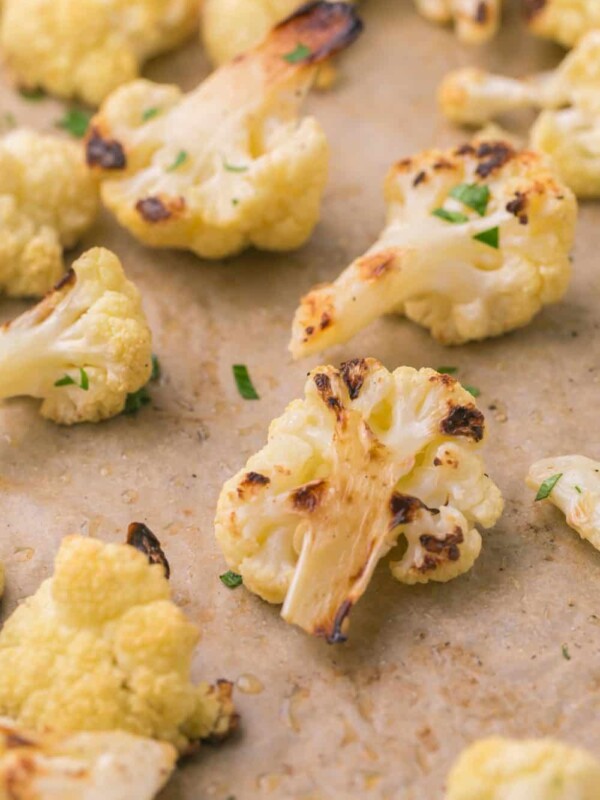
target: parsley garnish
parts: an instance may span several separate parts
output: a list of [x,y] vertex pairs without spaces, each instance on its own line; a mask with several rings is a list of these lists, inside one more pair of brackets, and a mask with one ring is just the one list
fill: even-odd
[[571,656],[567,645],[563,644],[561,649],[562,651],[563,658],[566,660],[571,660]]
[[474,386],[470,385],[463,384],[463,388],[474,397],[476,398],[480,396],[481,394],[481,390]]
[[89,377],[84,368],[80,368],[80,383],[78,384],[76,380],[71,377],[70,375],[66,374],[60,379],[54,383],[54,387],[62,387],[70,385],[75,385],[85,391],[89,391]]
[[145,122],[150,120],[155,117],[159,114],[159,109],[155,107],[150,107],[152,108],[145,109],[142,114],[142,120]]
[[450,190],[449,195],[458,200],[468,207],[472,209],[481,216],[485,215],[490,197],[489,187],[478,184],[459,184]]
[[240,202],[238,198],[233,198],[231,202],[232,202],[232,205],[237,206],[239,203]]
[[41,87],[33,88],[29,88],[23,87],[19,89],[20,95],[25,99],[31,101],[38,101],[44,98],[46,95],[45,91]]
[[448,222],[455,224],[463,223],[468,221],[468,216],[461,212],[449,211],[443,208],[436,208],[432,213],[432,215],[437,217]]
[[300,62],[304,60],[311,55],[312,51],[309,47],[299,42],[294,50],[284,55],[283,58],[287,63],[294,64]]
[[223,159],[223,165],[226,171],[237,173],[241,173],[246,171],[250,168],[248,166],[240,165],[235,165],[230,163],[225,159]]
[[69,109],[61,119],[56,122],[56,127],[60,128],[67,131],[76,138],[82,138],[86,135],[92,114],[87,111],[79,109]]
[[161,368],[160,363],[158,357],[154,354],[152,354],[152,370],[150,380],[153,381],[160,379],[161,375]]
[[167,171],[171,172],[179,168],[188,158],[188,154],[185,150],[181,150],[177,155],[174,161],[168,169]]
[[535,500],[538,501],[543,500],[548,498],[558,482],[562,477],[563,473],[559,473],[552,476],[546,479],[541,485],[536,496]]
[[243,581],[242,576],[230,570],[225,573],[219,576],[220,580],[226,587],[230,589],[234,589],[242,585]]
[[496,228],[489,229],[473,236],[473,239],[495,249],[499,249],[499,227],[494,227]]
[[574,487],[578,494],[582,494],[583,492],[580,486],[576,485]]
[[[128,393],[123,411],[124,414],[134,414],[152,401],[146,385],[137,391],[129,394]],[[152,354],[152,369],[150,378],[150,382],[157,381],[161,375],[161,370],[159,361],[157,356]]]
[[452,375],[458,372],[458,367],[452,366],[442,366],[436,368],[436,371],[441,374],[445,374]]
[[89,378],[87,373],[84,368],[80,368],[80,388],[85,391],[89,391]]
[[240,394],[245,400],[256,400],[260,399],[253,384],[246,366],[244,365],[233,365],[233,372],[237,387]]

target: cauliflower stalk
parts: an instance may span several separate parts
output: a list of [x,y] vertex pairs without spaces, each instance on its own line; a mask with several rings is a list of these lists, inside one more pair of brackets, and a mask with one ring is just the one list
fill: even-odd
[[147,383],[152,371],[151,336],[137,289],[126,277],[116,256],[104,249],[96,248],[82,256],[56,288],[35,307],[0,329],[0,398],[29,396],[43,400],[40,414],[56,422],[68,425],[79,422],[96,422],[122,412],[129,393],[135,392]]
[[431,21],[440,24],[454,23],[457,36],[462,41],[469,44],[480,44],[486,42],[496,34],[500,23],[501,0],[415,0],[417,10],[425,17]]
[[51,289],[64,272],[63,249],[73,247],[80,237],[93,224],[98,208],[98,189],[86,166],[79,146],[75,143],[19,128],[0,139],[0,290],[14,297],[41,296]]
[[215,534],[231,569],[243,576],[244,586],[270,603],[283,603],[282,616],[286,620],[333,643],[345,640],[348,614],[366,590],[378,562],[392,551],[391,570],[395,578],[407,584],[447,581],[469,570],[480,553],[481,537],[475,525],[492,526],[501,514],[503,503],[499,490],[486,475],[477,449],[484,435],[484,419],[471,397],[453,378],[428,369],[399,368],[392,374],[374,359],[350,361],[338,369],[320,366],[309,375],[304,399],[293,402],[282,416],[271,424],[267,445],[249,460],[245,468],[224,485],[218,503]]
[[532,464],[526,480],[528,487],[538,492],[538,499],[548,499],[565,514],[568,525],[579,533],[582,538],[588,540],[596,549],[600,550],[600,463],[580,455],[569,455],[544,459]]
[[55,576],[43,582],[38,591],[15,610],[0,634],[0,712],[26,727],[63,733],[86,731],[122,731],[171,743],[182,753],[202,740],[223,738],[235,724],[230,683],[192,685],[189,679],[193,652],[200,633],[173,602],[163,563],[150,563],[148,556],[132,546],[109,544],[76,535],[63,538],[55,563]]
[[0,796],[3,800],[23,798],[30,800],[107,800],[152,800],[165,784],[174,768],[177,752],[171,745],[136,736],[120,731],[81,733],[60,736],[55,734],[39,734],[23,729],[11,720],[0,718]]
[[529,27],[532,33],[542,37],[552,39],[568,48],[572,47],[589,31],[596,28],[600,28],[600,4],[595,0],[523,0],[524,9]]
[[199,0],[60,0],[4,0],[0,31],[0,44],[6,62],[21,86],[32,88],[41,87],[51,93],[64,98],[77,97],[95,107],[115,88],[138,77],[142,65],[149,58],[174,48],[197,28],[199,13]]
[[214,72],[198,89],[184,97],[178,88],[138,80],[112,95],[92,122],[87,147],[88,164],[103,177],[102,197],[105,204],[138,239],[152,246],[190,249],[202,257],[216,259],[236,254],[251,245],[266,250],[288,250],[298,247],[309,237],[319,217],[320,204],[328,169],[328,143],[324,132],[315,118],[298,119],[299,109],[321,63],[354,40],[362,28],[350,5],[321,2],[309,6],[275,29],[263,45]]
[[530,151],[517,152],[507,141],[479,141],[448,151],[429,151],[397,163],[388,174],[385,189],[389,219],[378,241],[342,273],[334,283],[319,285],[303,298],[294,318],[290,348],[295,358],[305,356],[348,339],[377,318],[388,313],[400,313],[429,329],[435,339],[445,344],[458,344],[501,334],[527,324],[543,305],[558,301],[566,290],[570,275],[569,253],[573,242],[577,205],[572,193],[555,178],[542,158]]
[[600,763],[587,752],[550,739],[520,741],[498,737],[476,741],[463,752],[450,773],[447,784],[446,800],[533,800],[597,800],[600,783]]

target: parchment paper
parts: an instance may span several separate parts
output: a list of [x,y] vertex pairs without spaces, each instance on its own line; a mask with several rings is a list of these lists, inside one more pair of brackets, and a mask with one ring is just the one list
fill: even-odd
[[[309,106],[326,127],[332,143],[332,172],[321,223],[311,243],[299,252],[280,257],[251,252],[226,264],[204,263],[191,255],[143,249],[105,215],[83,244],[114,248],[142,292],[165,377],[152,390],[154,404],[135,417],[122,417],[101,425],[64,429],[42,421],[31,402],[14,401],[0,409],[1,557],[7,564],[8,591],[2,609],[4,617],[48,575],[62,536],[76,532],[120,542],[130,520],[146,521],[163,542],[171,563],[175,597],[204,632],[195,665],[195,677],[245,679],[242,687],[265,686],[259,694],[235,693],[243,727],[235,740],[186,762],[160,800],[356,799],[431,800],[442,797],[443,780],[454,757],[472,739],[486,735],[553,736],[600,751],[600,554],[571,531],[555,508],[534,503],[522,480],[533,459],[575,451],[600,459],[597,416],[600,397],[598,323],[600,211],[593,203],[582,206],[572,285],[563,303],[546,309],[529,327],[499,339],[446,350],[419,327],[399,318],[385,318],[325,357],[331,362],[372,354],[390,367],[456,365],[461,379],[480,388],[489,434],[485,450],[488,470],[506,495],[507,510],[498,526],[485,534],[483,553],[471,573],[449,584],[408,588],[393,581],[384,563],[353,616],[349,643],[333,648],[282,623],[277,611],[241,588],[231,592],[217,580],[225,565],[213,539],[212,520],[220,486],[265,440],[268,422],[302,391],[306,373],[318,360],[292,364],[286,350],[291,317],[301,294],[316,282],[331,278],[374,240],[383,223],[382,179],[390,163],[424,147],[457,143],[465,137],[444,124],[434,102],[435,87],[447,69],[476,62],[513,74],[556,65],[562,51],[519,32],[516,12],[501,38],[480,51],[460,46],[449,30],[434,28],[417,16],[408,0],[369,0],[362,7],[368,31],[342,62],[343,79],[335,91],[311,97]],[[193,41],[186,49],[153,63],[145,74],[191,88],[209,71],[198,45]],[[3,75],[0,102],[20,120],[50,130],[61,111],[53,100],[28,104],[12,91]],[[240,400],[231,375],[232,363],[246,363],[260,393],[259,403]],[[2,317],[14,317],[25,305],[1,299]]]

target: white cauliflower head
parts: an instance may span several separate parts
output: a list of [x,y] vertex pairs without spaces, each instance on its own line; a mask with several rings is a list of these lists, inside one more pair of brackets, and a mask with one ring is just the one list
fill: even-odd
[[539,155],[529,151],[516,151],[507,141],[479,141],[448,151],[427,151],[397,163],[388,174],[385,191],[389,219],[377,243],[343,272],[334,283],[320,285],[304,297],[294,319],[290,349],[297,358],[347,340],[378,317],[388,313],[400,313],[428,328],[436,339],[445,344],[457,344],[501,334],[527,324],[543,305],[558,301],[566,290],[570,275],[569,253],[573,242],[577,205],[572,192],[557,180]]
[[231,685],[224,680],[215,685],[190,683],[191,662],[200,633],[172,601],[163,555],[157,540],[145,526],[135,523],[130,528],[129,545],[106,544],[80,535],[64,537],[57,555],[53,577],[43,582],[38,591],[19,606],[0,631],[0,712],[27,728],[60,733],[121,730],[137,735],[169,742],[182,752],[204,740],[220,740],[232,730],[237,720],[231,701]]
[[298,247],[310,236],[318,218],[328,167],[328,143],[324,132],[315,118],[298,119],[300,105],[315,76],[319,63],[354,40],[361,30],[360,22],[348,4],[320,2],[307,7],[274,30],[263,45],[214,72],[197,90],[183,97],[178,88],[138,81],[114,93],[93,121],[87,145],[88,164],[105,178],[102,190],[103,202],[138,239],[151,246],[189,249],[206,258],[220,258],[232,255],[251,245],[266,250],[286,250]]
[[497,737],[476,741],[463,752],[450,773],[447,784],[446,800],[597,800],[600,783],[600,763],[587,752],[550,739],[520,741]]
[[52,292],[33,308],[0,329],[0,398],[29,396],[43,400],[40,411],[43,416],[59,423],[96,422],[122,412],[129,393],[136,392],[147,383],[152,371],[151,335],[141,304],[139,292],[126,277],[118,258],[107,250],[96,248],[83,255]]
[[565,515],[567,524],[579,533],[581,537],[591,542],[596,549],[600,550],[600,463],[580,455],[568,455],[560,457],[549,458],[538,461],[531,466],[527,478],[527,485],[538,493],[538,499],[547,499],[560,509]]
[[415,0],[417,10],[425,17],[431,21],[441,24],[454,23],[458,38],[464,42],[471,44],[479,44],[487,41],[495,35],[499,27],[501,8],[501,0]]
[[79,238],[93,224],[98,208],[98,189],[86,166],[80,146],[69,141],[19,128],[0,139],[0,290],[13,297],[41,296],[51,289],[64,272],[63,249],[74,246]]
[[529,28],[531,32],[539,36],[552,39],[569,48],[574,46],[588,31],[600,27],[600,4],[595,0],[522,0]]
[[69,735],[39,734],[16,725],[12,720],[0,717],[0,798],[19,800],[141,800],[152,800],[166,783],[175,765],[177,751],[171,745],[119,731],[78,733]]
[[316,368],[309,376],[303,400],[296,400],[271,424],[267,445],[249,460],[245,468],[225,484],[220,495],[216,518],[216,537],[232,570],[241,575],[247,588],[269,602],[283,604],[282,617],[310,633],[326,637],[330,643],[344,641],[348,614],[367,588],[378,562],[400,543],[389,564],[394,577],[405,583],[445,582],[469,570],[479,554],[482,539],[475,525],[493,526],[504,506],[499,490],[487,476],[477,448],[484,435],[484,419],[471,397],[453,378],[428,369],[399,368],[391,374],[375,359],[348,361],[338,370],[330,366]]
[[0,31],[0,44],[7,64],[23,87],[40,87],[60,97],[77,97],[92,105],[97,105],[115,88],[138,77],[142,65],[147,59],[175,47],[196,29],[199,17],[199,0],[59,0],[4,0]]

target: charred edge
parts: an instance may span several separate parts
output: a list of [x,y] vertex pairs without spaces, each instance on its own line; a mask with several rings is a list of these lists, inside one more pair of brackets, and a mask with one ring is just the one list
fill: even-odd
[[433,164],[433,168],[435,171],[450,170],[454,169],[455,165],[452,161],[444,158],[441,158]]
[[523,10],[525,18],[530,21],[541,12],[544,10],[547,4],[547,0],[523,0]]
[[464,436],[472,439],[477,442],[483,440],[484,430],[484,416],[475,406],[453,406],[448,415],[441,423],[441,430],[444,434],[452,436]]
[[412,496],[394,492],[390,500],[390,508],[392,519],[390,526],[390,530],[400,525],[410,524],[416,520],[421,510],[425,510],[434,515],[438,515],[440,510],[427,507],[419,498]]
[[476,155],[478,159],[483,159],[478,165],[476,169],[476,173],[479,177],[486,178],[490,176],[494,171],[501,168],[514,157],[515,153],[514,149],[505,142],[499,141],[495,142],[484,142],[477,148]]
[[252,471],[247,473],[242,483],[242,486],[266,486],[270,484],[270,478],[259,473],[258,473]]
[[126,168],[127,164],[127,159],[122,144],[116,140],[112,139],[104,139],[97,128],[93,128],[90,137],[87,142],[86,149],[86,158],[88,166],[93,167],[100,167],[107,170],[121,170]]
[[61,278],[55,285],[53,291],[58,291],[64,288],[72,286],[76,283],[76,274],[71,267]]
[[339,418],[343,407],[339,399],[334,395],[329,376],[323,373],[318,373],[313,379],[321,397],[327,406],[335,412],[339,420]]
[[475,22],[482,25],[486,23],[488,19],[488,15],[489,9],[486,0],[480,0],[479,4],[478,4],[474,18]]
[[396,253],[388,250],[368,256],[365,256],[357,262],[360,273],[361,280],[366,281],[377,281],[393,269],[396,257]]
[[457,526],[452,534],[448,534],[444,539],[439,539],[433,535],[425,534],[420,536],[419,540],[424,549],[429,553],[436,555],[445,555],[449,561],[457,561],[460,557],[460,552],[459,545],[464,542],[464,536],[462,530]]
[[506,204],[506,210],[518,218],[521,224],[527,224],[528,220],[528,216],[525,212],[527,208],[527,196],[520,192],[516,192],[515,198]]
[[422,170],[418,172],[413,181],[413,187],[417,187],[418,186],[422,183],[426,181],[427,177],[426,172]]
[[327,312],[323,312],[320,322],[319,327],[321,331],[325,330],[332,325],[333,321],[332,316]]
[[318,63],[349,47],[361,34],[364,26],[355,9],[346,2],[329,2],[321,0],[317,2],[309,2],[302,6],[293,14],[277,26],[274,30],[279,31],[286,29],[292,30],[298,42],[305,44],[310,48],[310,53],[295,65]]
[[472,155],[476,153],[475,148],[471,144],[467,143],[460,146],[454,151],[457,156],[461,156]]
[[35,747],[36,743],[12,731],[0,729],[0,736],[4,735],[4,744],[7,749],[18,749],[22,748]]
[[347,641],[347,636],[343,633],[342,628],[352,609],[353,605],[352,601],[346,599],[342,604],[336,614],[333,624],[332,630],[326,634],[327,643],[332,645],[337,644],[341,644]]
[[326,481],[322,480],[307,484],[297,489],[291,496],[293,506],[296,510],[311,513],[320,505],[325,487],[326,487]]
[[148,222],[154,223],[168,220],[172,217],[173,213],[164,203],[159,197],[148,197],[137,202],[135,207],[142,218]]
[[362,389],[366,377],[368,373],[368,365],[365,359],[355,359],[342,363],[340,370],[341,375],[348,389],[349,393],[350,399],[354,400],[358,398]]
[[146,555],[151,564],[158,564],[162,565],[166,578],[169,579],[170,575],[170,566],[165,554],[158,539],[146,525],[142,523],[134,522],[129,525],[127,539],[127,544],[133,547]]
[[452,387],[458,382],[453,376],[446,373],[437,373],[430,377],[429,381],[433,383],[438,383],[446,387]]

